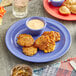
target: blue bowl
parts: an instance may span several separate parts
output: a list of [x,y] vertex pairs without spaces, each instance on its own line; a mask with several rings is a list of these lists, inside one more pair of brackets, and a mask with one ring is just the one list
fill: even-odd
[[52,5],[58,7],[56,6],[61,6],[63,4],[64,0],[58,0],[60,1],[56,0],[50,0],[50,1]]
[[[29,34],[37,36],[35,35],[38,35],[42,33],[42,32],[46,27],[46,20],[43,18],[35,16],[36,17],[31,17],[26,20],[26,24],[25,24],[29,32]],[[44,27],[40,29],[35,29],[37,30],[29,28],[27,25],[28,21],[32,20],[33,19],[38,19],[44,22]]]

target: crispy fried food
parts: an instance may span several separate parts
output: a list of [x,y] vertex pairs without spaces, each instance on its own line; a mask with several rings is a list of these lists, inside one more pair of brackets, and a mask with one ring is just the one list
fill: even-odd
[[71,7],[71,5],[76,5],[76,0],[67,0],[62,4],[65,6],[70,9]]
[[45,31],[42,35],[46,36],[47,34],[50,38],[50,39],[55,41],[55,38],[54,31]]
[[76,14],[76,5],[71,5],[71,8],[70,9],[73,14]]
[[71,14],[71,13],[68,7],[64,6],[62,6],[59,8],[59,12],[62,14],[67,14],[65,15]]
[[59,41],[60,39],[60,33],[55,31],[54,30],[55,40],[55,41]]
[[50,40],[49,36],[47,35],[45,36],[43,35],[37,39],[36,40],[34,45],[41,50],[42,50],[46,53],[54,51],[55,47],[55,41],[54,40]]
[[47,31],[42,34],[42,35],[46,36],[47,34],[49,36],[51,40],[58,41],[60,40],[60,33],[55,31]]
[[51,40],[50,41],[47,45],[47,46],[44,50],[45,53],[47,53],[51,52],[55,50],[55,41]]
[[18,38],[17,43],[21,46],[29,46],[33,45],[34,41],[33,37],[31,35],[27,34],[21,34],[16,38]]
[[63,3],[68,9],[69,7],[70,12],[74,14],[76,14],[76,0],[67,0]]
[[42,36],[44,35],[41,36],[37,39],[35,41],[34,46],[40,49],[40,50],[44,50],[44,48],[46,48],[49,41],[50,43],[49,36]]
[[18,38],[17,43],[22,46],[25,46],[21,49],[23,49],[23,53],[28,56],[32,56],[36,54],[37,52],[37,48],[40,48],[38,49],[45,51],[43,52],[48,53],[54,51],[55,47],[55,42],[60,40],[60,33],[55,31],[45,31],[39,38],[35,40],[35,43],[34,40],[31,35],[25,34],[21,34],[16,38]]
[[37,52],[37,48],[33,46],[29,46],[31,47],[23,47],[22,50],[23,48],[23,53],[28,56],[32,56],[36,54]]

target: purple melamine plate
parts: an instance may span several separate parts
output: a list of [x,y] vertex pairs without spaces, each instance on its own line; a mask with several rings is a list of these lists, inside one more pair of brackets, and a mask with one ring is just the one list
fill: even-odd
[[[27,61],[40,63],[43,62],[47,62],[55,60],[59,58],[65,54],[68,50],[68,48],[69,48],[71,43],[71,39],[70,35],[68,31],[63,25],[64,24],[60,24],[62,23],[56,21],[49,18],[47,18],[41,17],[45,19],[47,23],[46,27],[44,31],[55,31],[60,32],[61,38],[62,39],[58,42],[56,42],[56,44],[55,51],[54,51],[50,53],[44,53],[43,51],[39,50],[37,54],[31,57],[29,56],[24,55],[22,52],[22,47],[21,47],[16,43],[17,39],[17,36],[22,33],[27,33],[28,35],[28,31],[25,25],[25,22],[27,18],[25,19],[23,19],[13,24],[8,30],[6,34],[5,41],[7,47],[12,54],[21,59]],[[36,38],[40,37],[40,34],[39,36],[33,36],[34,39],[38,39]]]

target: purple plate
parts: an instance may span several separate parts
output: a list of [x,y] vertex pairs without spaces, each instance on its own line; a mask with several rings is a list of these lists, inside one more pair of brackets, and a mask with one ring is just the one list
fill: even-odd
[[[44,53],[43,51],[39,50],[38,49],[38,53],[35,55],[31,57],[29,56],[24,55],[22,52],[22,47],[21,47],[16,43],[17,39],[17,36],[22,33],[27,33],[28,35],[28,31],[25,25],[25,22],[27,18],[25,19],[23,19],[13,24],[8,30],[6,34],[5,41],[7,47],[12,54],[21,59],[27,61],[40,63],[43,62],[47,62],[55,60],[59,58],[65,54],[68,50],[68,48],[69,48],[71,43],[71,39],[70,35],[68,31],[63,25],[62,23],[61,25],[61,23],[51,19],[50,18],[46,18],[42,17],[43,18],[46,20],[47,24],[45,30],[42,32],[47,31],[55,31],[60,32],[61,38],[62,39],[58,42],[56,42],[56,46],[54,51],[50,53]],[[36,38],[40,37],[40,34],[39,36],[33,36],[34,39],[38,39]]]

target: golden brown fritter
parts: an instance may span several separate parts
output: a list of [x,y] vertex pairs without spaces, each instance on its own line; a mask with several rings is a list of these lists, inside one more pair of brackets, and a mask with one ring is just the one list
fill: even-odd
[[18,38],[17,43],[21,46],[29,46],[33,45],[34,41],[33,37],[31,35],[27,34],[21,34],[16,38]]
[[35,41],[34,46],[40,49],[41,50],[42,50],[48,46],[46,46],[47,44],[50,40],[49,41],[49,36],[42,36],[44,35],[41,36],[37,39]]
[[60,39],[60,33],[55,31],[54,30],[55,40],[55,41],[59,41]]
[[51,40],[48,44],[46,48],[44,50],[45,53],[47,53],[51,52],[55,50],[55,41]]
[[21,34],[17,37],[18,39],[22,38],[28,34]]
[[42,35],[46,36],[47,34],[50,38],[50,39],[55,41],[55,38],[54,31],[45,31]]
[[58,41],[60,40],[60,33],[55,31],[45,31],[42,35],[46,36],[47,34],[51,40]]
[[29,46],[31,47],[23,47],[22,50],[23,48],[23,53],[28,56],[32,56],[36,54],[37,52],[37,48],[33,46]]
[[41,50],[42,50],[46,53],[54,51],[55,47],[55,41],[54,40],[50,40],[49,36],[47,35],[45,36],[43,35],[37,39],[36,40],[34,45]]

